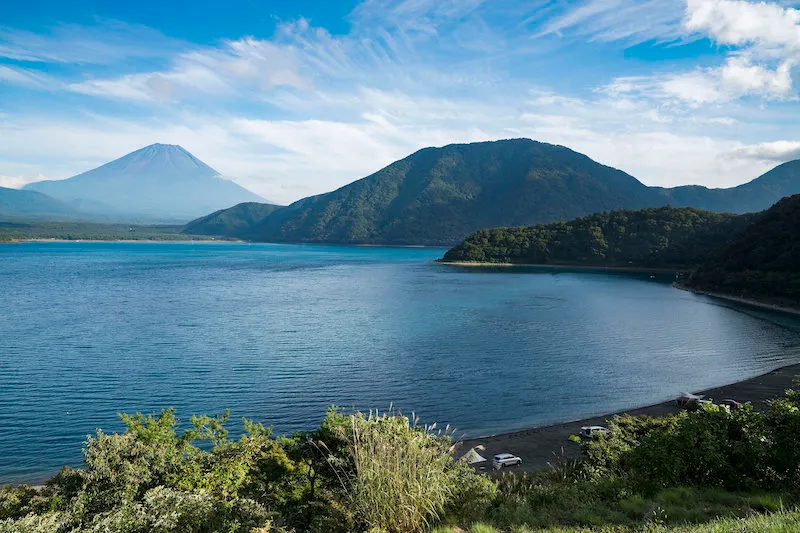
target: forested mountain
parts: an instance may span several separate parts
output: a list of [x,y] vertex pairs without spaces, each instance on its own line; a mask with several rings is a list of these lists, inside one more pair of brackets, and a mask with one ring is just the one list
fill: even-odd
[[446,253],[443,260],[494,263],[541,264],[562,264],[606,266],[693,267],[707,260],[714,249],[744,228],[754,215],[719,214],[690,208],[661,207],[633,211],[625,210],[594,214],[567,222],[558,222],[527,227],[499,228],[479,231],[471,235],[462,243]]
[[246,201],[264,201],[260,197],[229,180],[223,179],[218,172],[201,161],[180,146],[160,144],[153,144],[92,170],[65,180],[36,182],[28,185],[24,189],[41,192],[74,206],[88,217],[133,221],[177,221],[182,223],[213,211]]
[[626,173],[600,164],[568,148],[522,139],[455,145],[423,149],[365,178],[329,193],[300,200],[246,229],[237,223],[235,236],[258,241],[452,245],[478,229],[507,226],[524,226],[573,218],[616,209],[637,209],[667,205],[703,208],[714,211],[740,213],[764,210],[787,194],[800,193],[800,162],[788,163],[747,184],[731,189],[709,189],[695,185],[670,189],[648,187]]
[[457,242],[471,232],[481,228],[502,225],[524,225],[538,222],[572,218],[589,213],[633,206],[658,205],[658,195],[624,172],[600,164],[567,148],[523,139],[456,145],[423,149],[363,179],[330,193],[301,200],[273,214],[251,231],[250,238],[266,241],[416,244],[445,244]]
[[0,187],[0,219],[6,220],[36,218],[45,219],[62,218],[66,219],[77,218],[78,214],[72,207],[66,204],[39,192]]
[[693,274],[687,284],[692,288],[766,300],[773,300],[791,305],[800,305],[800,194],[784,199],[765,212],[756,216],[752,224],[715,252],[704,265]]
[[252,202],[245,202],[229,208],[220,210],[190,222],[183,227],[182,233],[193,235],[216,235],[229,237],[242,238],[252,226],[262,221],[272,213],[282,207],[273,204]]

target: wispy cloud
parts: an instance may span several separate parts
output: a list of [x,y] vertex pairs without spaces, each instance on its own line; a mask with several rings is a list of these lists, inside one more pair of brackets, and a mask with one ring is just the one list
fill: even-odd
[[67,24],[59,25],[42,34],[5,27],[0,27],[0,57],[20,61],[47,63],[103,64],[111,64],[134,58],[158,58],[180,49],[186,45],[175,39],[168,38],[161,33],[148,27],[117,21],[100,21],[94,26]]
[[29,89],[46,90],[56,90],[61,88],[62,84],[54,78],[46,74],[34,70],[4,65],[0,65],[0,84],[5,83],[24,87]]
[[293,48],[279,46],[268,41],[246,38],[240,40],[227,42],[219,49],[202,49],[182,54],[176,59],[172,68],[164,71],[127,75],[111,79],[94,79],[68,85],[69,90],[95,96],[142,101],[159,101],[168,102],[198,93],[217,95],[238,95],[243,90],[263,91],[276,86],[287,86],[303,89],[310,88],[310,81],[303,77]]
[[624,41],[627,45],[651,41],[666,42],[688,38],[681,24],[685,5],[681,0],[649,0],[641,1],[619,0],[588,0],[583,2],[562,2],[563,8],[558,15],[550,19],[536,35],[541,36],[554,34],[561,36],[569,35],[588,39],[592,41],[605,42]]

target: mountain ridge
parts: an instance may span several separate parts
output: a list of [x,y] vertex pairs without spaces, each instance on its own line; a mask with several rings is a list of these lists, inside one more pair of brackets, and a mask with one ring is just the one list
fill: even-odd
[[507,140],[424,148],[370,175],[330,192],[305,198],[273,213],[239,234],[249,240],[275,242],[308,242],[381,244],[453,245],[478,229],[509,226],[526,226],[560,220],[569,220],[597,212],[665,206],[690,207],[717,212],[745,213],[764,210],[784,196],[800,192],[800,162],[785,163],[746,184],[726,189],[711,189],[701,186],[684,186],[673,188],[649,187],[623,171],[604,165],[566,147],[524,139]]
[[261,221],[275,211],[283,207],[273,204],[267,203],[245,202],[226,209],[219,210],[190,222],[183,226],[181,233],[189,235],[203,235],[210,236],[221,235],[226,237],[241,238],[247,231],[250,226]]
[[40,192],[0,187],[0,212],[6,219],[29,218],[41,218],[45,219],[60,218],[76,218],[80,215],[70,206]]

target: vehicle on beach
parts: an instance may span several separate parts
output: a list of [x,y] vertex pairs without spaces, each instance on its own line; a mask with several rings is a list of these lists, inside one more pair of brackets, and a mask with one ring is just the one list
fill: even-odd
[[743,404],[733,399],[725,399],[721,401],[720,400],[719,405],[729,406],[728,407],[732,410],[733,410],[741,408]]
[[695,409],[699,406],[699,402],[706,397],[703,395],[698,395],[682,392],[675,400],[676,404],[679,408],[688,410],[691,409]]
[[609,432],[608,428],[601,426],[585,426],[581,428],[579,435],[583,438],[588,439],[592,439],[599,435],[603,435]]
[[494,456],[492,464],[494,469],[498,470],[510,466],[518,466],[522,464],[522,459],[519,457],[509,453],[502,453]]

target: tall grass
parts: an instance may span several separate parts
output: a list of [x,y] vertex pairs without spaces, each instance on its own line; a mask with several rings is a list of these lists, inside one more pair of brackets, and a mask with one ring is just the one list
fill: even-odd
[[358,412],[350,416],[352,435],[352,454],[354,470],[350,491],[350,502],[355,513],[366,526],[372,529],[392,533],[409,533],[426,530],[439,519],[457,490],[458,466],[452,456],[452,447],[449,440],[431,432],[430,428],[418,427],[416,421],[397,414],[371,412],[367,415]]

